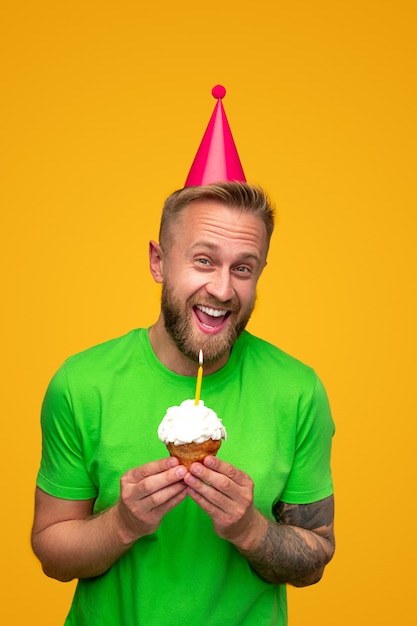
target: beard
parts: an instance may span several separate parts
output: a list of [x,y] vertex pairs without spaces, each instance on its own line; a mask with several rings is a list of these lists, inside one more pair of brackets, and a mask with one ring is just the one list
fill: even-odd
[[[249,304],[245,310],[240,311],[240,305],[237,299],[231,300],[226,303],[219,302],[213,298],[207,298],[192,296],[186,300],[185,306],[182,306],[180,300],[173,295],[169,286],[166,282],[162,284],[161,306],[165,327],[181,353],[193,361],[198,362],[198,355],[201,348],[203,352],[205,364],[212,363],[230,352],[234,343],[246,327],[255,306],[255,297]],[[232,313],[240,312],[240,318],[233,324],[229,322],[225,328],[217,334],[211,335],[205,335],[197,329],[193,317],[193,308],[196,304],[221,309],[226,309]]]

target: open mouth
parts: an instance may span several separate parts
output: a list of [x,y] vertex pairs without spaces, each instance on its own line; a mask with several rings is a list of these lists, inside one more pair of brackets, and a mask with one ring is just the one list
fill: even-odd
[[196,317],[201,326],[205,329],[208,330],[216,331],[221,329],[225,323],[231,312],[226,310],[218,309],[202,305],[197,305],[193,307],[193,309]]

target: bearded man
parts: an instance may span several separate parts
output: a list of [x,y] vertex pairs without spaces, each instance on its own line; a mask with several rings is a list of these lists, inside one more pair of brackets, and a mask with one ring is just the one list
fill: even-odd
[[[43,452],[37,483],[32,545],[47,575],[62,581],[80,579],[66,624],[80,626],[181,626],[266,626],[287,624],[286,585],[307,586],[317,582],[334,553],[333,490],[330,467],[330,448],[334,428],[324,387],[312,369],[245,330],[255,304],[257,284],[266,263],[273,226],[273,210],[265,192],[244,182],[224,182],[184,188],[168,197],[163,210],[159,240],[149,243],[150,269],[154,280],[162,285],[161,311],[156,323],[147,329],[139,329],[68,359],[50,382],[42,410]],[[167,407],[193,397],[199,350],[204,351],[204,400],[224,420],[229,436],[217,457],[210,456],[186,469],[175,457],[167,457],[155,433]]]

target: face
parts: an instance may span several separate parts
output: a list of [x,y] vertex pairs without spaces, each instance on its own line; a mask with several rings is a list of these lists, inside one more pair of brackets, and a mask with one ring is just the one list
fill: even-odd
[[193,360],[198,360],[199,349],[203,349],[204,363],[212,363],[229,353],[233,343],[246,326],[255,304],[257,282],[266,262],[267,242],[265,226],[259,217],[213,202],[194,202],[183,210],[178,220],[172,227],[169,248],[162,256],[161,264],[162,299],[161,308],[166,330],[182,353]]

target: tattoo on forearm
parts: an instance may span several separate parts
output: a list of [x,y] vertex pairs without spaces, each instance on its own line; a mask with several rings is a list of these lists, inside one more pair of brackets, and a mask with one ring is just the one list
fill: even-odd
[[276,584],[283,584],[288,583],[298,586],[303,586],[313,584],[321,578],[325,566],[330,560],[334,551],[333,522],[333,497],[319,502],[307,505],[290,505],[279,501],[272,509],[278,523],[270,522],[265,536],[256,551],[244,554],[250,564],[260,577],[269,582]]
[[286,525],[291,525],[310,530],[315,530],[325,528],[330,528],[332,524],[334,515],[334,502],[332,497],[321,501],[306,505],[294,504],[288,504],[280,501],[275,504],[273,508],[273,514],[278,523]]

